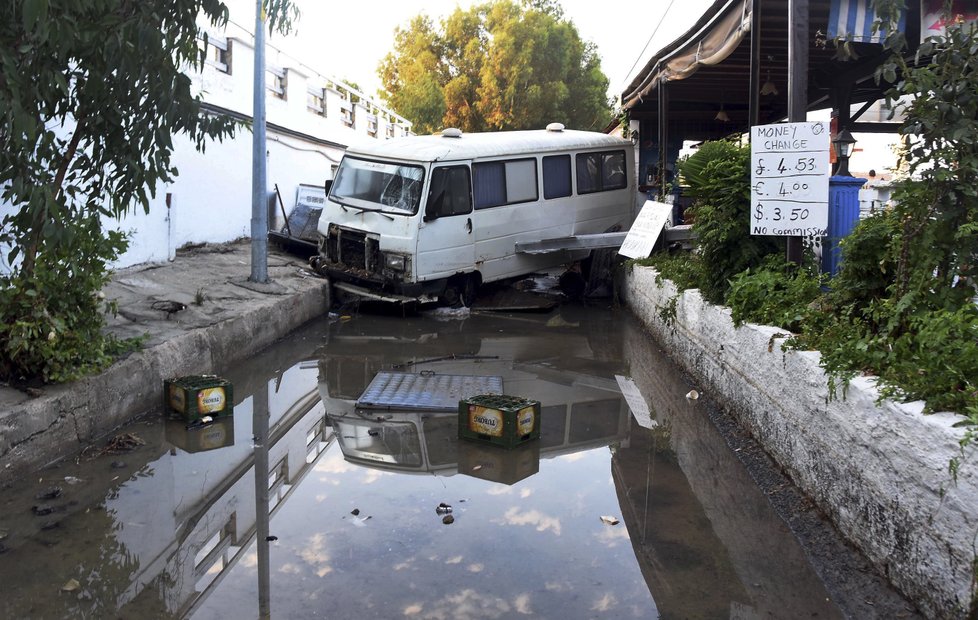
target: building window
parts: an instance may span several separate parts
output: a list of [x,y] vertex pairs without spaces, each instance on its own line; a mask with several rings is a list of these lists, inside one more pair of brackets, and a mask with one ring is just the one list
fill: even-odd
[[625,171],[625,151],[604,152],[580,154],[576,155],[577,180],[577,192],[581,194],[626,188],[627,184],[627,179]]
[[199,48],[203,55],[203,59],[205,64],[213,67],[219,71],[227,74],[231,74],[231,42],[225,37],[214,36],[204,32],[197,40]]
[[355,126],[355,115],[354,104],[347,99],[342,99],[340,103],[341,116],[343,124],[351,128]]
[[533,158],[520,160],[502,161],[473,164],[473,175],[475,208],[480,209],[503,205],[537,200],[538,196],[537,183],[536,162]]
[[277,98],[285,100],[287,97],[287,70],[275,67],[266,67],[266,89],[272,92]]
[[571,160],[570,155],[543,156],[543,175],[544,195],[545,199],[549,199],[569,196],[572,194],[571,173]]
[[307,108],[313,113],[323,117],[327,116],[326,96],[325,89],[321,88],[309,88],[307,91]]

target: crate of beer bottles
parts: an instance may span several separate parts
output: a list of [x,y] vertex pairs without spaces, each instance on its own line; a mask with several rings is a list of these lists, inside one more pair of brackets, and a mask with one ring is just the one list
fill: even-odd
[[214,375],[193,375],[164,380],[164,408],[168,413],[178,415],[188,422],[195,422],[207,416],[214,418],[233,415],[233,390],[230,382]]
[[540,437],[540,402],[521,397],[492,394],[484,394],[467,398],[459,401],[458,415],[459,419],[458,426],[459,437],[510,448]]

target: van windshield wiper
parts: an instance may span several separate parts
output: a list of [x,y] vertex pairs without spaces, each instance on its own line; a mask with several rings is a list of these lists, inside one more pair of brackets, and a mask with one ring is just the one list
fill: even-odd
[[342,202],[332,197],[329,199],[340,205],[343,210],[346,211],[351,208],[363,212],[370,212],[377,213],[394,222],[395,218],[380,209],[364,207]]

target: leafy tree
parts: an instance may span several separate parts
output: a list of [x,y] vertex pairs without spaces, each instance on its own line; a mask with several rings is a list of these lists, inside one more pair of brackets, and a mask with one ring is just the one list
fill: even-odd
[[581,40],[575,26],[565,19],[558,3],[553,0],[495,0],[463,10],[459,8],[436,28],[428,16],[416,16],[406,28],[396,30],[394,50],[384,58],[378,70],[390,105],[413,122],[418,132],[432,132],[451,125],[469,131],[541,128],[554,121],[579,129],[602,129],[611,118],[611,106],[606,96],[608,84],[593,44]]
[[[213,25],[223,26],[229,13],[225,3],[216,0],[9,0],[0,4],[0,205],[4,205],[0,236],[11,271],[0,278],[0,377],[9,380],[39,378],[46,381],[67,379],[107,363],[114,344],[101,336],[104,306],[97,294],[108,278],[106,267],[127,245],[122,235],[102,231],[102,217],[118,217],[139,206],[146,210],[159,182],[170,182],[177,173],[171,162],[174,134],[184,134],[202,151],[207,138],[221,139],[234,134],[235,120],[202,114],[199,97],[193,94],[187,71],[201,67],[206,56],[197,39],[206,37],[198,23],[198,16]],[[286,33],[298,14],[291,0],[264,0],[271,28]]]

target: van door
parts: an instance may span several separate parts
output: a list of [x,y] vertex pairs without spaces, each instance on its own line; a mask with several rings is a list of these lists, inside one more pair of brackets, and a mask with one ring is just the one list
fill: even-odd
[[419,229],[417,256],[417,280],[426,281],[449,277],[460,272],[470,272],[474,270],[474,239],[472,221],[472,200],[470,171],[468,165],[436,166],[431,174],[425,209]]

